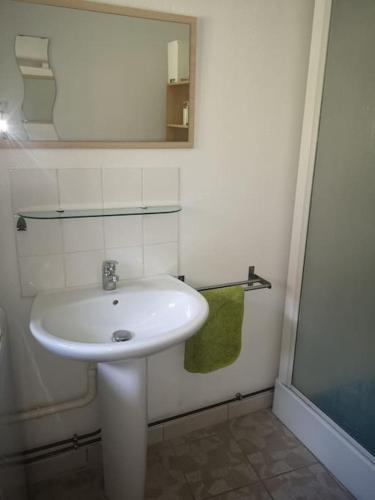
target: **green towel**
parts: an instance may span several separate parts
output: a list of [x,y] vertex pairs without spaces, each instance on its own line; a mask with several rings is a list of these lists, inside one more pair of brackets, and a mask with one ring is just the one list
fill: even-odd
[[202,292],[202,295],[207,299],[210,311],[208,319],[204,326],[192,337],[185,342],[185,355],[184,366],[187,371],[194,373],[207,373],[232,364],[239,356],[241,349],[241,335],[244,305],[244,291],[242,287],[238,286]]

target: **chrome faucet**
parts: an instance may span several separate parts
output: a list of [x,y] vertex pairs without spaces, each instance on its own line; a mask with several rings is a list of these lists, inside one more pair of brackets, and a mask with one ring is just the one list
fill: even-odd
[[119,278],[116,274],[116,266],[118,262],[114,260],[105,260],[102,265],[102,279],[103,289],[108,291],[116,289],[116,285]]

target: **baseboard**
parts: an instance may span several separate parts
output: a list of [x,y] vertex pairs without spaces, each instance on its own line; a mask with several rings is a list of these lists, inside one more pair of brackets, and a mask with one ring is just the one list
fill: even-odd
[[261,393],[238,400],[229,402],[216,407],[202,410],[191,415],[179,417],[173,420],[163,423],[155,425],[149,428],[149,444],[155,444],[162,441],[176,438],[184,435],[190,432],[201,429],[205,427],[221,423],[234,418],[263,409],[271,408],[273,399],[273,390],[268,390]]
[[358,500],[374,500],[375,484],[375,463],[368,453],[355,443],[344,431],[337,429],[335,424],[327,417],[322,414],[310,404],[285,385],[277,381],[275,388],[275,394],[273,406],[273,412],[307,447]]

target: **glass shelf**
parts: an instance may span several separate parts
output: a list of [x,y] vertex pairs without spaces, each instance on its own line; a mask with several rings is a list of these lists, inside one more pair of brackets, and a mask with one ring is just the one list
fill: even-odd
[[43,220],[64,219],[79,218],[100,217],[123,216],[128,216],[154,214],[160,214],[175,213],[181,211],[181,206],[177,205],[167,205],[163,206],[135,207],[109,208],[87,209],[47,211],[21,211],[17,213],[18,216],[25,219],[36,219]]

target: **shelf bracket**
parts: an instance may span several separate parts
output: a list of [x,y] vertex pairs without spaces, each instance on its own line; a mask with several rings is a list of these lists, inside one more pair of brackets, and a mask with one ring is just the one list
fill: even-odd
[[16,228],[17,228],[17,231],[27,231],[27,224],[25,218],[21,216],[18,216]]

